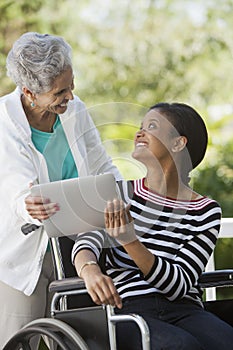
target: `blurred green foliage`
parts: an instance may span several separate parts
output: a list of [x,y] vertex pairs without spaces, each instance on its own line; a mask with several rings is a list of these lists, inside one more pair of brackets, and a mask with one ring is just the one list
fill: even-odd
[[[218,201],[221,205],[224,217],[233,217],[233,142],[231,140],[215,147],[214,151],[211,157],[207,159],[204,166],[197,170],[194,176],[193,186],[196,191],[213,198]],[[218,240],[215,250],[215,268],[217,269],[232,268],[233,264],[233,239],[229,238],[223,238]],[[219,299],[223,298],[231,298],[233,295],[233,287],[229,288],[222,288],[217,291],[217,296]]]
[[[75,92],[85,101],[100,133],[107,150],[126,178],[134,178],[144,175],[145,169],[130,157],[133,147],[133,137],[148,107],[159,101],[173,101],[186,102],[198,110],[205,120],[209,131],[209,148],[205,159],[199,168],[193,172],[192,185],[196,191],[214,198],[221,204],[224,217],[233,217],[233,124],[232,120],[233,114],[232,96],[233,86],[232,69],[233,37],[232,33],[233,23],[233,0],[221,0],[216,4],[216,0],[201,1],[177,0],[133,0],[106,1],[100,0],[20,0],[16,1],[0,0],[0,96],[14,89],[13,83],[6,77],[5,62],[6,56],[13,42],[23,33],[27,31],[47,32],[63,36],[72,45],[76,88]],[[220,240],[216,250],[217,268],[233,266],[233,247],[230,240]]]
[[229,141],[221,145],[217,145],[212,153],[210,160],[207,158],[204,166],[196,170],[194,177],[194,188],[199,192],[215,199],[220,203],[223,211],[224,217],[233,217],[233,150],[233,140],[229,140]]

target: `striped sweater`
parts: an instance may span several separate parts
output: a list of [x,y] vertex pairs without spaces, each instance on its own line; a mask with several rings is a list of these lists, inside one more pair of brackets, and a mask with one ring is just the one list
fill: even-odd
[[73,247],[72,260],[81,249],[91,249],[99,259],[103,247],[108,247],[106,257],[106,273],[111,276],[122,299],[135,296],[146,295],[152,295],[156,293],[160,293],[170,300],[189,298],[200,302],[202,293],[198,285],[199,276],[203,271],[215,246],[220,227],[221,210],[217,202],[206,197],[200,197],[192,201],[177,200],[162,196],[149,190],[145,187],[144,178],[132,181],[124,181],[118,182],[122,198],[127,203],[131,203],[130,212],[134,219],[135,229],[138,238],[156,258],[149,274],[144,276],[131,258],[120,245],[103,231],[95,231],[79,235]]

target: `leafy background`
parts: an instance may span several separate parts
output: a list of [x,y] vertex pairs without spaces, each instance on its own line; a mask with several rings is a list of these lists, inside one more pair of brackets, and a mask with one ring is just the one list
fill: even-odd
[[[233,85],[232,69],[233,65],[233,0],[197,0],[193,1],[185,0],[65,0],[17,0],[19,1],[0,0],[0,96],[10,91],[15,87],[6,75],[5,64],[6,56],[13,42],[24,32],[31,31],[45,32],[63,36],[72,46],[76,89],[75,92],[86,104],[99,130],[106,148],[121,171],[125,178],[135,178],[144,174],[144,168],[130,157],[134,135],[147,108],[159,101],[176,101],[188,103],[198,110],[205,120],[209,131],[209,145],[206,158],[197,170],[193,172],[192,186],[196,191],[214,198],[221,204],[224,217],[233,217],[233,118],[233,107],[232,103]],[[230,239],[220,239],[216,248],[216,268],[230,268],[233,264],[233,245]],[[221,290],[220,297],[233,295],[231,289]]]

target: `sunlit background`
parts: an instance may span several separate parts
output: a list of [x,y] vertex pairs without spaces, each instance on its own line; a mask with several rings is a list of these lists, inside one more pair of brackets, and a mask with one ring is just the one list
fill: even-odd
[[[0,96],[15,88],[6,75],[5,64],[6,56],[13,42],[25,31],[35,31],[63,36],[73,48],[73,59],[75,78],[75,92],[86,104],[100,132],[104,145],[126,179],[144,176],[144,167],[132,160],[133,137],[148,107],[160,101],[174,101],[189,103],[202,115],[207,124],[209,132],[209,145],[206,159],[193,174],[192,185],[196,191],[214,198],[221,204],[224,217],[233,217],[233,63],[233,0],[120,0],[20,0],[16,1],[0,0]],[[229,239],[223,239],[217,246],[217,268],[232,267],[233,261],[233,247]]]

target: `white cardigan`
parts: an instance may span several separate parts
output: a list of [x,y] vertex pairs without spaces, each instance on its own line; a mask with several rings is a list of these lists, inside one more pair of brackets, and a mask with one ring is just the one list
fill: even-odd
[[[49,178],[46,162],[41,153],[36,150],[31,139],[31,130],[22,106],[20,96],[20,91],[18,87],[14,92],[0,98],[0,213],[1,217],[0,228],[0,280],[28,295],[32,294],[38,281],[48,242],[48,237],[40,222],[31,218],[25,208],[24,198],[29,194],[29,184],[48,182]],[[76,95],[73,100],[69,102],[67,110],[60,118],[80,176],[109,172],[113,172],[116,178],[120,180],[121,176],[102,145],[98,132],[82,101]],[[26,236],[21,232],[21,226],[27,223],[34,223],[42,227]]]

